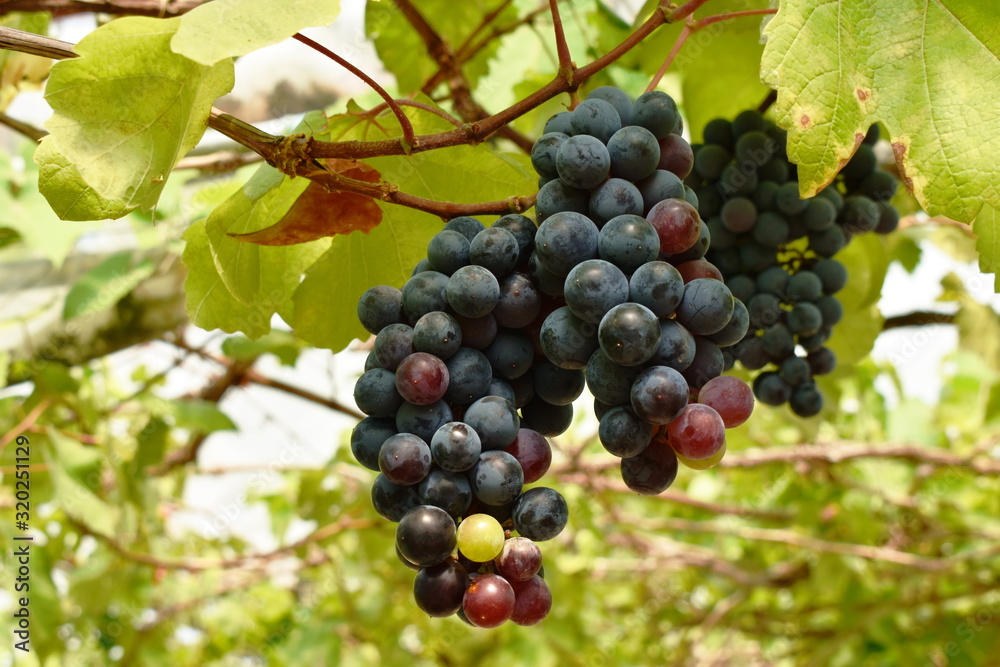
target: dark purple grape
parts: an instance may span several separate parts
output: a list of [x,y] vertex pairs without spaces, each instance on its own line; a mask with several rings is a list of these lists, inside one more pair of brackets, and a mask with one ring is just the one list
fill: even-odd
[[621,460],[621,471],[622,479],[629,488],[637,493],[644,495],[655,495],[661,493],[671,485],[675,479],[678,469],[678,461],[675,453],[664,436],[657,435],[645,450],[637,456]]
[[521,535],[535,541],[545,541],[556,537],[564,528],[568,521],[568,506],[563,496],[553,489],[546,487],[536,487],[526,491],[518,497],[514,505],[512,516],[515,530]]
[[395,484],[405,486],[417,484],[427,476],[431,468],[431,455],[429,446],[420,438],[410,433],[398,433],[388,438],[382,445],[379,455],[379,468],[381,472],[387,479]]
[[455,614],[462,606],[466,589],[469,581],[469,576],[463,566],[456,561],[449,559],[437,565],[420,569],[414,581],[414,598],[419,608],[432,617],[446,617]]
[[437,507],[421,505],[408,511],[400,520],[396,529],[396,543],[401,554],[409,561],[421,567],[430,567],[443,562],[449,558],[456,545],[456,525],[454,519],[445,511]]
[[651,424],[667,424],[678,416],[688,404],[689,388],[687,381],[677,370],[664,366],[654,366],[643,371],[634,382],[631,392],[631,406],[638,416]]
[[472,468],[478,460],[481,453],[481,442],[479,436],[473,428],[462,422],[450,422],[438,428],[431,440],[430,445],[432,457],[435,463],[445,470],[455,472],[463,472]]
[[524,482],[523,470],[517,460],[510,454],[505,451],[492,450],[483,452],[470,474],[471,483],[473,493],[478,500],[484,504],[496,507],[510,504],[521,492]]

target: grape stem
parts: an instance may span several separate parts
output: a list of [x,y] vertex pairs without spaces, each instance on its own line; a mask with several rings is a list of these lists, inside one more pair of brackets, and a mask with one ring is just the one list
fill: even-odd
[[565,77],[572,88],[575,67],[571,57],[558,8],[558,4],[557,0],[549,0],[549,6],[552,18],[559,64],[558,71],[559,75]]
[[377,82],[364,72],[329,49],[310,38],[300,33],[296,33],[293,38],[329,58],[353,74],[374,90],[383,100],[396,117],[399,122],[403,136],[401,141],[405,150],[413,145],[415,136],[412,124],[399,105]]
[[754,9],[731,12],[715,15],[696,20],[691,16],[686,22],[667,57],[646,88],[647,92],[654,91],[674,60],[677,54],[691,35],[709,26],[719,22],[735,18],[775,14],[778,9]]

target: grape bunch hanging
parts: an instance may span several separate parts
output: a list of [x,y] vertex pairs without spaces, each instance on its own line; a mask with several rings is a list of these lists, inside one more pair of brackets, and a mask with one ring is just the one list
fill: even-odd
[[734,120],[714,119],[704,127],[704,144],[694,146],[694,166],[685,183],[697,191],[700,212],[712,234],[712,246],[707,256],[723,276],[732,293],[747,304],[751,326],[746,338],[728,350],[727,366],[738,360],[748,370],[766,369],[754,379],[753,391],[759,401],[776,407],[787,403],[796,416],[811,417],[822,411],[823,398],[814,378],[831,372],[837,366],[835,353],[824,345],[844,313],[835,295],[847,283],[847,270],[834,256],[856,235],[871,232],[886,234],[898,227],[899,215],[889,201],[896,191],[896,179],[878,167],[873,146],[879,138],[878,126],[873,126],[835,181],[812,198],[800,199],[795,165],[787,161],[785,132],[753,110],[741,112]]
[[621,476],[629,488],[641,494],[658,494],[673,484],[680,461],[695,470],[711,467],[725,454],[725,430],[744,422],[753,410],[753,392],[742,380],[723,376],[726,349],[746,338],[750,313],[706,259],[711,235],[699,216],[694,192],[682,182],[692,169],[693,151],[683,137],[675,101],[661,92],[646,93],[634,101],[617,88],[602,87],[577,106],[550,119],[530,156],[540,178],[535,221],[521,215],[504,215],[487,227],[471,216],[451,219],[429,243],[427,253],[403,288],[373,286],[358,301],[358,318],[376,340],[354,392],[357,405],[367,416],[352,433],[352,450],[359,463],[377,472],[371,499],[379,515],[396,523],[396,556],[415,571],[414,596],[418,606],[432,616],[457,615],[476,627],[537,623],[550,612],[552,601],[537,543],[557,537],[568,521],[568,504],[557,490],[534,484],[548,471],[552,453],[546,437],[562,434],[573,422],[573,402],[589,387],[600,423],[599,438],[606,450],[621,459]]

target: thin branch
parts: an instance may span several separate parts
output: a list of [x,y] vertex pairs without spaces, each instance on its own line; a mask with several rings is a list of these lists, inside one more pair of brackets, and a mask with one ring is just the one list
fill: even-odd
[[48,37],[0,25],[0,48],[12,50],[48,58],[61,59],[76,57],[72,44]]
[[[654,497],[658,499],[701,509],[715,515],[728,515],[786,522],[794,517],[791,512],[783,510],[761,510],[753,508],[719,504],[696,499],[679,491],[669,489]],[[549,472],[562,483],[583,485],[592,491],[609,491],[634,494],[620,479],[613,479],[587,471],[576,472],[563,469],[557,469]]]
[[289,555],[306,545],[324,540],[345,531],[369,528],[377,524],[374,519],[359,519],[348,516],[320,528],[301,539],[267,553],[249,554],[228,559],[184,558],[165,558],[146,553],[131,551],[116,540],[96,533],[80,522],[71,520],[80,530],[106,543],[114,551],[126,560],[145,565],[160,568],[193,572],[216,569],[224,569],[251,566],[256,567]]
[[694,31],[700,30],[712,24],[731,19],[752,16],[771,15],[776,14],[777,8],[769,8],[767,9],[756,9],[744,10],[714,15],[695,21],[691,24]]
[[34,425],[41,416],[50,405],[51,401],[49,397],[45,397],[16,425],[8,432],[0,438],[0,453],[11,442],[15,440]]
[[175,165],[174,170],[194,169],[208,173],[224,173],[236,170],[243,166],[262,161],[263,157],[259,154],[252,151],[245,151],[225,150],[202,155],[194,155],[183,158]]
[[792,447],[775,447],[764,449],[754,449],[728,453],[718,464],[718,468],[745,468],[774,463],[785,463],[819,461],[834,463],[863,458],[889,458],[900,459],[942,467],[963,468],[981,475],[1000,475],[1000,461],[961,457],[944,450],[930,447],[905,444],[873,445],[862,443],[845,443],[834,446],[819,444],[800,445]]
[[955,315],[953,314],[930,311],[917,311],[888,318],[883,322],[882,331],[894,328],[910,326],[920,326],[934,324],[955,324]]
[[[426,104],[412,100],[404,99],[395,99],[395,103],[401,106],[409,106],[421,109],[439,116],[456,127],[462,127],[463,123],[461,120],[456,118],[439,107]],[[372,108],[364,111],[348,112],[349,114],[361,116],[373,116],[388,108],[388,103],[382,103]]]
[[769,90],[767,94],[758,106],[757,111],[762,114],[766,112],[777,99],[777,90]]
[[725,13],[711,16],[698,20],[689,19],[683,27],[666,59],[652,79],[646,90],[648,92],[655,89],[671,64],[682,46],[692,34],[696,33],[710,25],[723,21],[735,18],[775,14],[778,9],[751,9]]
[[559,65],[558,71],[559,75],[567,78],[568,81],[572,86],[573,82],[574,66],[567,42],[558,8],[558,0],[549,0],[549,7],[552,18]]
[[0,113],[0,123],[26,136],[36,142],[40,142],[49,132],[15,119],[5,114]]
[[694,32],[689,24],[684,25],[668,55],[656,73],[655,73],[646,89],[646,93],[655,90],[679,51],[690,35]]
[[939,558],[930,558],[889,548],[867,545],[832,541],[801,534],[789,530],[761,528],[673,518],[662,518],[649,522],[654,523],[662,530],[717,534],[751,540],[773,542],[806,549],[815,552],[830,553],[892,563],[928,572],[945,571],[962,562],[992,558],[1000,553],[1000,545],[995,544],[988,547],[966,551],[954,556]]
[[245,376],[248,381],[261,386],[270,387],[305,399],[359,420],[364,419],[365,415],[336,401],[325,398],[309,391],[262,375],[251,369]]
[[467,62],[473,58],[490,44],[494,40],[504,35],[514,31],[524,25],[532,24],[537,17],[547,12],[549,8],[543,3],[541,6],[515,21],[505,26],[492,29],[489,35],[485,37],[473,46],[471,45],[464,49],[460,47],[456,52],[456,60],[461,64]]
[[414,145],[414,131],[411,122],[393,98],[373,79],[361,70],[326,47],[299,32],[292,37],[329,58],[356,76],[380,95],[396,117],[400,124],[403,136],[402,140],[405,144],[404,148]]
[[[245,381],[246,375],[256,361],[256,357],[249,360],[236,360],[226,367],[225,372],[221,374],[210,384],[200,392],[201,399],[209,402],[218,403],[229,389],[240,384]],[[207,434],[200,434],[193,437],[184,448],[165,458],[160,464],[146,468],[144,473],[151,476],[162,476],[177,468],[195,461],[201,446],[207,438]]]
[[0,14],[15,12],[36,12],[45,11],[57,16],[79,13],[102,13],[116,15],[128,15],[145,16],[158,18],[179,16],[203,4],[208,0],[4,0],[0,5]]
[[494,9],[486,13],[478,25],[468,34],[463,42],[458,47],[455,51],[455,61],[462,63],[461,54],[469,49],[474,39],[484,30],[505,10],[513,3],[513,0],[502,0]]
[[671,11],[666,10],[661,5],[661,10],[665,15],[666,21],[672,23],[686,18],[703,5],[709,0],[688,0],[690,1]]

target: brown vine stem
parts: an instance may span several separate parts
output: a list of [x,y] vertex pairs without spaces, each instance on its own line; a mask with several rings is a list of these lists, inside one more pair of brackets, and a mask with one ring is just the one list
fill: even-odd
[[72,44],[48,37],[0,25],[0,48],[7,49],[53,59],[65,59],[77,56]]
[[44,130],[35,127],[31,125],[7,116],[6,114],[0,113],[0,123],[28,137],[36,142],[39,142],[49,133]]
[[532,24],[537,17],[547,12],[548,8],[544,3],[540,7],[530,12],[516,21],[501,27],[493,28],[488,35],[475,44],[465,49],[460,48],[456,53],[456,59],[460,64],[469,61],[489,45],[494,40],[519,28],[524,25]]
[[882,330],[910,326],[920,326],[932,324],[955,324],[955,315],[953,314],[930,311],[917,311],[887,318],[883,324]]
[[558,71],[560,76],[567,78],[568,83],[573,86],[573,76],[575,67],[571,57],[560,15],[557,0],[549,0],[549,7],[552,18],[558,57],[559,66]]
[[[417,135],[414,153],[468,143],[474,144],[484,140],[501,128],[555,96],[569,91],[572,86],[563,78],[557,77],[530,95],[507,108],[478,122],[468,124],[455,130],[426,135]],[[342,158],[353,159],[401,154],[397,141],[391,140],[376,141],[314,142],[310,150],[311,156],[317,158]],[[665,13],[661,11],[655,13],[622,42],[606,54],[575,71],[574,80],[578,83],[592,76],[620,58],[667,21]],[[692,4],[703,4],[703,0],[692,0]],[[679,12],[689,5],[684,5],[674,11]]]
[[682,29],[666,58],[658,70],[652,78],[646,89],[646,93],[655,90],[678,53],[688,38],[693,32],[690,24],[686,24]]
[[[467,122],[474,123],[490,115],[473,97],[470,85],[463,72],[460,64],[449,45],[410,0],[395,0],[393,1],[413,27],[424,43],[428,54],[445,74],[450,87],[450,96],[454,104],[456,112]],[[534,142],[512,128],[505,125],[497,129],[498,135],[511,141],[523,151],[529,154]]]
[[[404,99],[395,99],[395,103],[401,106],[408,106],[421,109],[430,113],[437,115],[453,125],[460,128],[463,124],[462,121],[449,114],[441,108],[412,100]],[[363,116],[368,117],[376,115],[388,107],[388,103],[382,103],[368,110],[353,112],[347,112],[353,115]]]
[[688,20],[678,36],[666,59],[652,79],[646,90],[647,92],[655,90],[660,81],[667,71],[681,48],[690,36],[710,25],[730,19],[751,16],[775,14],[778,9],[754,9],[725,13],[711,16],[698,20]]
[[461,63],[461,54],[468,50],[475,38],[479,35],[508,7],[513,3],[513,0],[502,0],[494,9],[487,13],[476,27],[470,32],[459,46],[455,50],[455,61]]
[[414,145],[414,132],[412,124],[396,101],[373,79],[361,70],[329,49],[310,38],[300,33],[296,33],[293,38],[329,58],[353,74],[360,79],[382,97],[386,104],[396,117],[400,124],[403,137],[404,151]]
[[68,15],[78,13],[100,13],[116,15],[131,15],[161,18],[181,15],[205,3],[208,0],[4,0],[0,5],[0,14],[15,12],[48,12],[56,16]]

